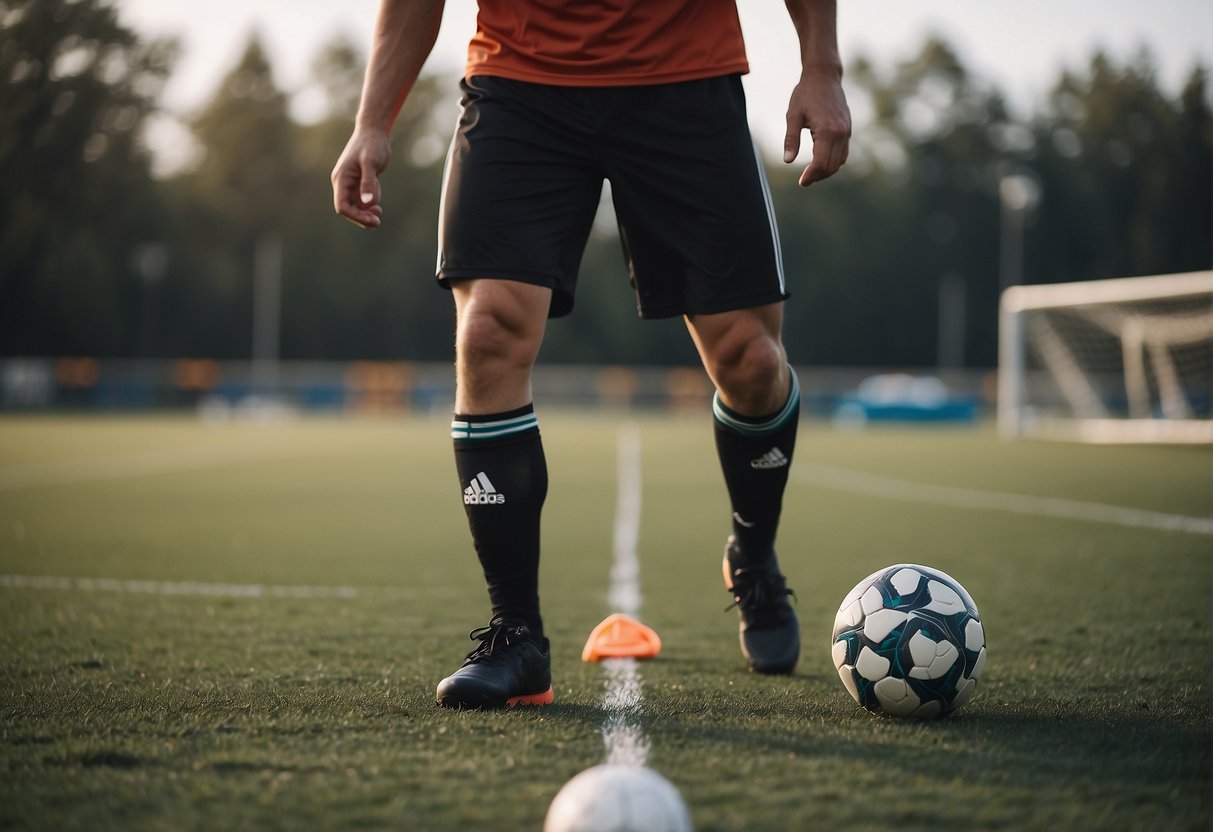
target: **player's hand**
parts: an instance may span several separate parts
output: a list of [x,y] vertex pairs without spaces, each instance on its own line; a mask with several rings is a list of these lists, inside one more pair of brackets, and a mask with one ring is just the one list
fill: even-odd
[[378,176],[386,169],[391,155],[390,137],[386,131],[360,128],[355,130],[333,169],[330,177],[333,189],[334,208],[337,213],[363,228],[377,228],[381,224],[382,208],[380,201],[381,194]]
[[829,177],[839,170],[848,157],[851,132],[851,118],[837,69],[807,67],[792,93],[787,114],[787,129],[784,148],[784,162],[789,164],[795,161],[800,151],[802,131],[808,129],[812,139],[812,160],[800,176],[799,183],[802,188]]

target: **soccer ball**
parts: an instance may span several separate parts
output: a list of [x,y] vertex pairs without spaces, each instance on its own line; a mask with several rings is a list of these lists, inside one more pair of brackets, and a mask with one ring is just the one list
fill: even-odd
[[879,570],[858,583],[839,606],[833,630],[832,658],[843,684],[854,699],[869,711],[900,717],[933,718],[956,710],[972,696],[986,660],[985,636],[978,609],[964,587],[942,571],[919,565],[899,564]]
[[691,832],[692,827],[689,812],[677,789],[656,771],[643,766],[604,764],[582,771],[562,787],[549,807],[544,826],[544,832]]

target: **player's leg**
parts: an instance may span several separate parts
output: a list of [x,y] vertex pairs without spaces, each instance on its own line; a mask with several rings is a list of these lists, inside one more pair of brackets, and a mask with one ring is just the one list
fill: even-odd
[[786,598],[790,593],[777,563],[774,545],[798,429],[800,392],[796,375],[788,364],[780,337],[782,302],[764,306],[716,314],[687,316],[687,322],[705,367],[717,390],[713,402],[714,433],[717,451],[731,503],[733,533],[726,543],[724,562],[725,581],[741,613],[741,648],[754,671],[785,674],[793,669],[799,657],[799,623]]
[[741,611],[742,649],[753,669],[765,672],[790,672],[799,655],[799,632],[786,587],[775,561],[774,542],[796,434],[799,394],[781,342],[782,302],[788,297],[768,187],[748,130],[741,79],[724,77],[680,84],[659,85],[636,92],[634,104],[614,122],[618,132],[611,161],[613,193],[641,313],[645,317],[685,316],[706,368],[716,387],[714,426],[719,457],[733,509],[733,534],[726,543],[726,581]]
[[456,309],[456,402],[452,428],[456,465],[473,542],[485,576],[493,617],[525,625],[538,641],[544,637],[538,597],[539,530],[540,514],[547,490],[547,469],[531,392],[531,371],[542,341],[551,289],[507,280],[458,280],[453,286]]
[[456,464],[471,536],[484,575],[492,610],[490,625],[472,634],[482,642],[461,669],[439,683],[438,703],[458,707],[497,707],[518,704],[545,704],[551,701],[550,660],[539,607],[538,576],[540,549],[540,516],[548,485],[546,463],[531,394],[531,371],[543,337],[552,290],[511,280],[463,279],[451,282],[456,306],[456,404],[452,427]]
[[479,644],[459,670],[438,684],[438,703],[453,707],[498,707],[520,704],[545,704],[552,700],[549,650],[539,606],[538,583],[540,516],[547,489],[547,468],[531,394],[531,373],[548,318],[571,309],[577,268],[598,202],[602,176],[587,159],[567,149],[566,92],[494,78],[476,78],[464,81],[463,115],[447,161],[440,223],[439,282],[453,292],[456,309],[456,403],[452,432],[459,483],[473,544],[483,570],[492,610],[489,626],[472,632]]
[[794,452],[799,412],[799,384],[788,364],[780,336],[782,304],[777,304],[716,314],[687,316],[688,326],[705,367],[716,388],[713,407],[716,442],[733,509],[734,565],[738,567],[762,566],[772,553],[790,464]]

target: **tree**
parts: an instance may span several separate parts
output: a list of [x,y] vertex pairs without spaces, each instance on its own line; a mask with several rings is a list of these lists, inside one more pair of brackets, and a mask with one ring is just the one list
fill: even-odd
[[1179,99],[1176,132],[1178,144],[1176,164],[1177,174],[1171,181],[1173,188],[1168,205],[1172,211],[1173,221],[1166,223],[1171,238],[1162,243],[1173,259],[1164,266],[1165,271],[1182,271],[1209,267],[1213,257],[1213,128],[1208,70],[1198,66],[1191,73]]
[[1150,55],[1144,52],[1122,66],[1101,52],[1093,56],[1085,73],[1064,72],[1033,125],[1037,150],[1032,164],[1043,184],[1043,197],[1030,251],[1037,281],[1053,282],[1207,269],[1213,256],[1210,230],[1213,225],[1213,139],[1205,71],[1196,69],[1178,99],[1172,102],[1158,87]]
[[301,160],[300,203],[305,209],[295,233],[288,235],[286,249],[288,291],[284,298],[284,355],[445,361],[451,358],[451,300],[435,285],[434,268],[437,239],[436,215],[444,158],[454,114],[456,79],[423,75],[414,86],[392,132],[392,162],[381,178],[386,220],[384,228],[370,233],[338,218],[333,211],[329,173],[351,132],[365,66],[361,51],[342,38],[325,46],[313,64],[314,83],[325,91],[327,117],[300,129]]
[[238,239],[253,240],[267,232],[283,230],[283,211],[290,207],[290,186],[299,170],[296,157],[297,129],[289,117],[287,95],[276,86],[270,64],[259,37],[253,34],[237,64],[222,81],[212,99],[190,125],[203,149],[202,159],[189,178],[189,184],[210,209],[228,219]]
[[[157,182],[138,138],[176,54],[171,42],[140,43],[102,0],[0,0],[0,296],[0,353],[192,356],[239,359],[250,356],[253,258],[257,241],[273,234],[283,245],[282,358],[450,360],[452,303],[433,283],[442,162],[455,115],[456,79],[423,76],[414,88],[393,132],[393,162],[382,177],[386,225],[373,234],[338,220],[332,209],[328,173],[350,132],[365,67],[361,50],[337,38],[317,55],[311,85],[326,105],[314,123],[297,124],[256,35],[191,124],[202,150],[194,169]],[[1177,98],[1159,89],[1148,53],[1122,64],[1098,53],[1083,70],[1063,73],[1040,111],[1024,119],[1011,112],[999,90],[968,71],[949,44],[932,38],[907,59],[884,67],[860,58],[847,71],[854,108],[873,115],[858,124],[849,164],[832,180],[804,192],[782,168],[770,175],[793,302],[786,309],[785,338],[794,363],[922,368],[940,357],[941,295],[963,300],[965,336],[961,358],[968,367],[994,365],[999,269],[999,183],[1008,173],[1029,175],[1044,194],[1025,232],[1025,279],[1055,281],[1209,268],[1213,222],[1213,123],[1206,70],[1198,66]],[[582,266],[576,316],[549,326],[543,361],[693,363],[697,360],[680,321],[638,324],[616,234],[593,233]],[[168,250],[168,274],[158,289],[138,279],[158,273]],[[163,322],[156,343],[146,336],[153,306]]]
[[1097,52],[1085,73],[1064,72],[1042,111],[1027,119],[1015,117],[999,91],[970,75],[948,44],[933,38],[912,58],[886,72],[862,58],[849,69],[858,105],[868,104],[874,117],[857,132],[849,165],[817,193],[797,194],[777,180],[775,195],[789,275],[802,278],[801,302],[788,307],[787,342],[795,360],[818,364],[929,366],[937,362],[943,290],[962,295],[965,333],[963,360],[967,366],[993,366],[996,360],[998,299],[1000,291],[999,184],[1010,173],[1031,177],[1043,195],[1025,230],[1023,279],[1027,282],[1068,281],[1209,268],[1213,222],[1213,132],[1205,70],[1196,69],[1178,100],[1171,100],[1158,86],[1150,56],[1144,52],[1123,66]]
[[141,241],[159,239],[163,232],[151,179],[149,159],[138,138],[177,52],[172,41],[142,42],[120,23],[113,8],[99,0],[0,0],[0,173],[5,185],[0,191],[0,354],[132,354],[137,348],[140,285],[131,260]]
[[968,336],[964,357],[970,362],[991,360],[990,326],[996,301],[997,182],[1009,156],[1014,156],[1017,133],[1001,93],[969,74],[952,48],[940,39],[929,39],[917,54],[886,72],[861,56],[848,70],[854,106],[874,114],[853,137],[851,159],[836,178],[807,193],[778,178],[775,193],[787,268],[800,299],[788,308],[787,341],[794,360],[817,364],[910,367],[936,364],[941,282],[963,280]]
[[277,241],[295,227],[301,210],[300,193],[303,188],[298,157],[299,130],[289,116],[287,95],[275,84],[271,64],[258,36],[253,33],[236,65],[221,81],[213,97],[190,124],[201,149],[200,161],[193,169],[163,184],[172,208],[174,232],[171,246],[181,265],[165,289],[165,313],[173,323],[165,350],[172,355],[202,354],[226,358],[248,357],[251,345],[254,251],[265,241]]

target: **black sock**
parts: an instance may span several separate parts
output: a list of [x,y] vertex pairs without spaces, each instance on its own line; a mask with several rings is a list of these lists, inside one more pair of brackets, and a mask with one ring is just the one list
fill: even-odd
[[775,413],[758,417],[743,416],[725,406],[716,394],[713,403],[716,445],[733,511],[732,525],[737,551],[731,561],[734,568],[766,565],[771,558],[798,427],[800,396],[799,384],[795,372],[791,371],[789,395],[785,405]]
[[485,415],[455,415],[452,426],[456,464],[472,539],[486,579],[493,616],[526,624],[537,641],[543,641],[543,625],[539,610],[538,573],[540,546],[540,517],[548,486],[546,461],[532,404],[510,412]]

